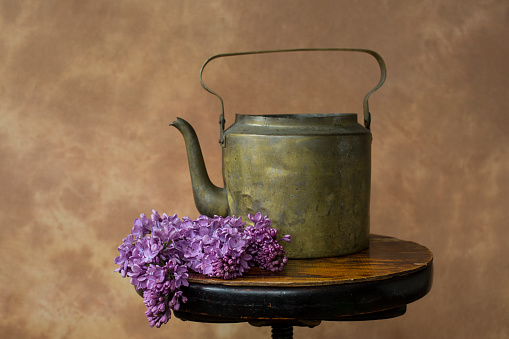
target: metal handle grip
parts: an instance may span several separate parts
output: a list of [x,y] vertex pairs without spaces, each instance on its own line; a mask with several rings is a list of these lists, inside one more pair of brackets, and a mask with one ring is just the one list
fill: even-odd
[[217,93],[213,91],[204,84],[202,77],[205,66],[212,60],[223,57],[247,55],[274,53],[291,52],[314,51],[339,51],[360,52],[372,55],[377,61],[380,67],[381,75],[379,82],[374,88],[365,95],[363,102],[364,123],[366,128],[369,130],[371,121],[371,115],[369,111],[369,107],[368,100],[371,94],[379,88],[385,82],[386,76],[386,68],[384,60],[377,52],[366,49],[344,48],[307,48],[305,49],[292,49],[272,50],[254,51],[218,54],[207,59],[202,66],[200,72],[200,82],[204,89],[219,98],[221,105],[221,112],[219,120],[220,128],[220,137],[219,142],[224,146],[224,128],[225,124],[224,113],[224,105],[223,100]]

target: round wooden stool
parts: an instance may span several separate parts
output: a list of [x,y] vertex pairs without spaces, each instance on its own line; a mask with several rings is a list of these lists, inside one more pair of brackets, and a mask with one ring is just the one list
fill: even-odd
[[274,273],[253,267],[242,277],[231,280],[224,280],[213,278],[190,272],[189,281],[191,285],[183,290],[188,300],[174,315],[181,320],[218,323],[247,322],[254,326],[272,326],[272,338],[292,338],[294,325],[312,327],[319,325],[321,321],[350,321],[383,319],[396,317],[405,314],[407,305],[425,296],[431,289],[433,277],[433,255],[427,248],[416,243],[378,235],[371,235],[369,249],[352,255],[315,259],[299,259],[289,260],[282,272]]

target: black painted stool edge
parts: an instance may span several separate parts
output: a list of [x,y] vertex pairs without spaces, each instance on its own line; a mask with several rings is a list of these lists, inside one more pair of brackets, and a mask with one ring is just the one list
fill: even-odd
[[[305,326],[308,321],[351,321],[372,320],[392,318],[404,314],[406,309],[406,305],[419,299],[426,295],[431,289],[433,277],[433,266],[431,261],[428,266],[423,269],[406,275],[389,278],[384,280],[308,288],[272,287],[237,287],[217,285],[191,284],[185,292],[189,299],[188,303],[181,305],[180,311],[174,311],[175,317],[184,320],[203,322],[224,323],[247,322],[254,323],[294,323],[298,326]],[[298,298],[292,302],[288,303],[288,297]],[[300,305],[311,305],[304,308],[298,309]],[[318,302],[315,306],[312,302],[317,297]],[[311,293],[305,294],[303,290],[308,289]]]

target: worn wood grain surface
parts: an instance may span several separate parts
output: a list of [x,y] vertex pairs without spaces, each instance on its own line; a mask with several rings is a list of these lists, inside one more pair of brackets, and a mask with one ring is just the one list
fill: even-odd
[[401,240],[391,237],[376,235],[371,235],[369,249],[355,254],[341,257],[335,257],[312,259],[289,260],[282,272],[275,273],[253,267],[244,276],[231,280],[225,280],[208,277],[197,273],[191,273],[188,280],[192,283],[228,285],[233,286],[286,286],[290,287],[309,286],[321,286],[387,279],[395,276],[408,274],[428,267],[432,262],[433,256],[430,250],[425,247],[414,242]]

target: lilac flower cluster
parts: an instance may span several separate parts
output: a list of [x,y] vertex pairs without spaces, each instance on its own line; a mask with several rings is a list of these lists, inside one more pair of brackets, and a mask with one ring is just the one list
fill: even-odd
[[182,286],[188,286],[188,269],[213,277],[228,279],[239,277],[251,267],[255,266],[275,272],[281,271],[287,261],[286,253],[280,243],[282,241],[290,242],[290,236],[286,235],[277,241],[277,230],[271,227],[271,220],[259,213],[248,216],[254,225],[247,225],[238,217],[213,217],[201,216],[194,221],[187,217],[180,219],[175,215],[169,216],[165,214],[161,216],[154,210],[149,220],[143,213],[135,221],[131,232],[118,248],[119,254],[115,259],[115,263],[120,266],[114,271],[121,273],[122,277],[129,277],[136,290],[143,292],[144,303],[147,308],[145,313],[151,326],[159,327],[170,319],[172,310],[178,310],[181,303],[185,303],[188,299],[183,295]]
[[247,226],[245,232],[251,240],[248,248],[247,253],[253,256],[253,260],[256,265],[263,269],[269,270],[274,272],[282,270],[287,261],[286,252],[279,242],[282,241],[290,242],[290,235],[283,236],[279,241],[275,241],[277,234],[277,229],[270,227],[271,223],[270,219],[258,213],[255,215],[250,215],[249,218],[254,222],[254,226]]

